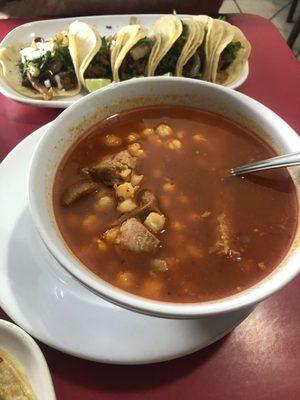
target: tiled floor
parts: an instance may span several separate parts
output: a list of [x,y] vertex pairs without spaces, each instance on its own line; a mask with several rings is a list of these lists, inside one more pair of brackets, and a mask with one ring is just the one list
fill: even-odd
[[[289,9],[291,4],[291,0],[224,0],[223,4],[220,9],[219,13],[249,13],[259,15],[269,19],[278,29],[284,38],[287,39],[294,23],[287,23],[286,20]],[[299,34],[293,46],[293,51],[296,57],[300,60],[300,34]],[[294,16],[294,22],[300,16],[300,0],[299,1]]]

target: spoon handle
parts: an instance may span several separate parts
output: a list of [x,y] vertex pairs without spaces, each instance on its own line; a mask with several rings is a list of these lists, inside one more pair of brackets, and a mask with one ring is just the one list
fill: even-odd
[[249,164],[239,167],[232,168],[231,171],[232,174],[237,175],[253,172],[270,169],[300,165],[300,152],[295,152],[297,153],[293,153],[285,155],[275,157],[264,160]]

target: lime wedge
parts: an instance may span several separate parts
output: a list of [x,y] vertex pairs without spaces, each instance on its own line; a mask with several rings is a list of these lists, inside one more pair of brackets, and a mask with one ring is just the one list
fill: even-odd
[[110,84],[112,80],[108,79],[85,79],[85,84],[88,91],[91,92],[95,91],[104,87]]

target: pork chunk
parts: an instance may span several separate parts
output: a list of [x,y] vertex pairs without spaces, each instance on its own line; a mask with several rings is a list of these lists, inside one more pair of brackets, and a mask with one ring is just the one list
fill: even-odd
[[64,193],[63,194],[62,199],[62,203],[67,206],[71,205],[73,203],[83,197],[84,197],[98,189],[98,184],[95,182],[88,180],[82,180],[80,181],[75,183],[68,187]]
[[216,241],[214,245],[209,249],[209,253],[215,253],[219,255],[228,256],[230,257],[234,255],[239,257],[240,252],[234,248],[234,243],[232,231],[230,224],[230,222],[227,217],[224,211],[217,217],[217,221],[216,228],[217,226],[216,237]]
[[[115,184],[120,184],[126,181],[127,176],[129,177],[131,172],[136,166],[136,158],[132,156],[126,149],[114,155],[110,155],[106,157],[99,163],[92,168],[84,169],[84,172],[89,174],[94,180],[103,182],[107,186],[111,187]],[[128,175],[126,175],[125,171],[129,171]]]
[[119,235],[118,239],[120,246],[124,249],[132,251],[136,253],[147,252],[153,252],[158,246],[160,242],[142,223],[135,218],[130,218],[124,222],[121,226]]

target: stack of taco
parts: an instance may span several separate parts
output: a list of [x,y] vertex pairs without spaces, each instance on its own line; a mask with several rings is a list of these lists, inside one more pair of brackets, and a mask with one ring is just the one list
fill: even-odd
[[82,86],[90,92],[114,82],[141,77],[166,75],[205,80],[226,86],[230,85],[239,77],[250,54],[251,46],[241,31],[236,27],[224,21],[203,15],[181,19],[175,15],[168,15],[160,18],[155,22],[150,32],[136,24],[126,26],[112,36],[101,36],[96,28],[80,21],[73,22],[66,32],[59,32],[54,39],[46,41],[38,37],[29,46],[19,45],[0,49],[0,62],[2,66],[2,74],[14,89],[26,96],[48,99],[60,96],[73,96],[79,92]]

